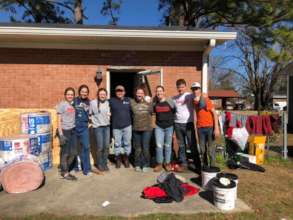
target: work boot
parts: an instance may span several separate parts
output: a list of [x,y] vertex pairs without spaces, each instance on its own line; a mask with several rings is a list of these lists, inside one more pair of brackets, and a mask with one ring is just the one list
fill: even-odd
[[123,158],[123,161],[125,168],[129,168],[130,166],[129,159],[127,154],[124,154],[122,158]]
[[172,171],[172,167],[170,163],[166,164],[165,163],[164,167],[167,172]]
[[115,161],[116,159],[116,166],[114,166],[118,169],[121,168],[121,155],[117,155],[119,156],[116,156]]
[[155,168],[152,170],[155,172],[160,172],[161,171],[163,167],[162,168],[162,164],[157,164]]

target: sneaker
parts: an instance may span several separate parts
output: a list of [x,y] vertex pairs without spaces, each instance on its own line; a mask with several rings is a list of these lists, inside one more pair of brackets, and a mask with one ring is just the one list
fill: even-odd
[[78,179],[74,176],[69,174],[64,175],[63,176],[62,175],[63,179],[73,181],[77,180]]
[[110,171],[109,167],[107,166],[109,165],[105,165],[104,168],[105,173],[106,172]]
[[137,166],[135,168],[136,173],[137,172],[141,172],[142,171],[141,167]]
[[172,171],[172,167],[170,163],[166,164],[165,163],[164,167],[167,172]]
[[148,167],[143,167],[142,172],[147,173],[145,172],[149,172],[150,168]]
[[84,174],[84,176],[89,176],[87,177],[93,176],[93,173],[91,172],[86,173],[88,174]]
[[77,177],[69,173],[68,176],[69,176],[73,179],[72,180],[76,181],[77,179]]
[[97,168],[100,172],[106,171],[105,170],[104,166],[98,165]]
[[184,172],[188,169],[184,166],[181,166],[177,164],[174,166],[174,172]]
[[162,164],[160,164],[156,165],[156,167],[152,170],[155,172],[159,172],[163,169]]
[[90,173],[93,173],[99,175],[103,175],[103,171],[102,171],[95,167],[92,167],[92,169]]

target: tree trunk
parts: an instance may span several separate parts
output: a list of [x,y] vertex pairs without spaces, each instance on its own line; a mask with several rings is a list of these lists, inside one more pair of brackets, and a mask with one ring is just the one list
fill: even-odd
[[75,0],[74,13],[75,11],[74,15],[75,13],[75,23],[78,24],[83,24],[83,11],[82,4],[82,0]]

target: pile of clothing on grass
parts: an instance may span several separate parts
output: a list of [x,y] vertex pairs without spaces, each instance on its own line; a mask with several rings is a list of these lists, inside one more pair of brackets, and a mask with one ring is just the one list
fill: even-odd
[[154,185],[149,187],[144,188],[144,189],[142,193],[142,198],[153,200],[156,203],[172,203],[173,201],[178,202],[179,202],[183,201],[185,197],[190,196],[196,195],[199,191],[199,188],[197,188],[187,183],[186,182],[185,178],[182,177],[171,172],[162,172],[157,178],[157,184]]

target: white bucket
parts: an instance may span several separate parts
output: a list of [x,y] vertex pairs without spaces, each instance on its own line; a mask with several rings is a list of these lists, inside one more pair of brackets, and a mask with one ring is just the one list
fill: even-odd
[[236,186],[234,190],[235,196],[235,200],[237,200],[237,194],[238,180],[238,176],[236,174],[230,173],[226,173],[222,172],[217,174],[217,178],[219,178],[224,177],[230,179],[228,180],[233,180],[236,184]]
[[202,183],[202,188],[205,190],[212,190],[212,182],[211,180],[217,176],[217,175],[220,171],[221,170],[217,167],[205,167],[207,168],[203,168],[201,173]]
[[213,181],[213,189],[214,205],[221,210],[226,211],[233,210],[235,207],[235,195],[236,183],[232,180],[230,184],[229,185],[225,187],[223,186],[219,183],[219,179],[217,179]]

